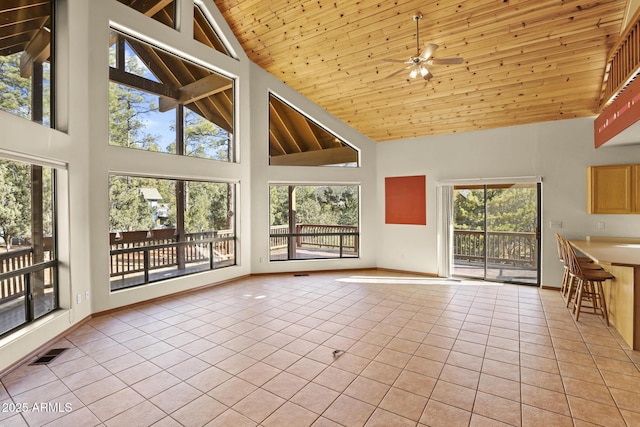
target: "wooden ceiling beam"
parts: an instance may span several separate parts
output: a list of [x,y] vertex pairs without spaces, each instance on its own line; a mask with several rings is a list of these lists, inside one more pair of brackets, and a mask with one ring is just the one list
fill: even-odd
[[178,88],[179,95],[178,99],[160,98],[159,103],[159,110],[162,112],[175,108],[178,104],[187,104],[227,90],[233,88],[233,80],[216,73],[213,73],[194,82]]
[[26,78],[31,76],[34,63],[42,63],[49,59],[50,53],[51,36],[50,29],[45,27],[41,27],[37,33],[33,37],[25,49],[20,58],[20,76]]
[[349,163],[355,163],[359,160],[357,151],[350,147],[338,147],[334,148],[322,149],[276,156],[270,156],[269,165],[275,165],[298,166],[314,166],[333,165]]

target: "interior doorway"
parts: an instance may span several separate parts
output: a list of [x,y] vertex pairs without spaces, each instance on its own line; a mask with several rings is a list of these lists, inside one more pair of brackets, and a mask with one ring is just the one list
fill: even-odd
[[468,185],[454,186],[453,199],[453,243],[451,247],[453,262],[453,276],[501,282],[534,285],[540,285],[540,219],[541,183],[514,183],[512,184]]

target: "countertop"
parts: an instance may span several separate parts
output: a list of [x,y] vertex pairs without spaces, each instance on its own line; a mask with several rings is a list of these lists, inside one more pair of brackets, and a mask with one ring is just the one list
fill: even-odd
[[640,243],[630,243],[611,241],[589,241],[585,240],[579,241],[571,239],[570,243],[581,252],[598,263],[608,263],[619,266],[640,267]]

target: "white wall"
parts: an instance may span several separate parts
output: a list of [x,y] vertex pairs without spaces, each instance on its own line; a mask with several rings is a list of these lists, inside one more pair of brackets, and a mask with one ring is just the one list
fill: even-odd
[[[375,205],[376,191],[375,184],[376,164],[375,155],[376,147],[374,142],[334,117],[257,66],[252,64],[251,73],[252,124],[251,155],[251,212],[252,246],[251,269],[252,273],[320,270],[375,267],[377,249],[375,233]],[[360,257],[351,259],[277,261],[269,262],[269,183],[287,183],[356,184],[361,186],[361,222]],[[299,110],[303,111],[319,124],[360,150],[361,167],[357,168],[331,167],[269,166],[268,102],[270,92],[275,94]]]
[[[437,274],[436,219],[436,186],[438,181],[449,179],[537,176],[542,176],[542,286],[560,286],[562,268],[557,258],[554,233],[558,232],[569,238],[583,238],[587,235],[640,236],[640,215],[587,215],[586,210],[586,167],[592,165],[623,163],[640,163],[640,146],[593,148],[593,118],[585,118],[541,123],[483,131],[410,139],[379,144],[377,148],[377,206],[379,230],[378,267]],[[394,176],[423,175],[427,177],[427,226],[391,225],[384,224],[384,178]],[[549,221],[562,221],[562,229],[551,229]],[[598,222],[605,222],[605,230],[598,230]]]
[[[374,267],[376,258],[375,231],[375,147],[373,142],[301,96],[249,61],[211,0],[196,0],[217,23],[217,31],[236,55],[230,58],[193,40],[193,4],[187,0],[178,2],[183,20],[179,30],[174,30],[114,0],[59,0],[57,42],[57,130],[53,130],[0,111],[0,155],[55,161],[69,170],[61,172],[58,191],[59,207],[60,310],[0,340],[0,372],[46,342],[92,314],[161,296],[259,272],[267,272]],[[110,26],[238,80],[235,87],[237,95],[235,136],[240,148],[239,163],[234,164],[108,146],[108,43]],[[202,180],[220,180],[238,183],[236,216],[238,265],[181,277],[111,293],[109,279],[108,177],[110,173]],[[268,263],[269,182],[286,182],[353,183],[362,185],[361,258],[352,260],[302,261],[278,263]],[[347,168],[268,167],[268,91],[273,91],[361,150],[362,168]]]

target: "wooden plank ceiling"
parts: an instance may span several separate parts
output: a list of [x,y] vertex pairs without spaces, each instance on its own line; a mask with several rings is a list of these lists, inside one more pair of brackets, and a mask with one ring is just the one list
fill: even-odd
[[[251,60],[287,84],[374,140],[381,141],[492,128],[593,115],[597,113],[607,54],[620,35],[626,0],[466,0],[394,1],[366,0],[343,2],[319,0],[214,0]],[[435,75],[430,81],[408,79],[408,71],[389,77],[404,64],[384,62],[384,58],[405,60],[416,53],[416,28],[412,16],[421,11],[424,17],[419,23],[421,48],[428,42],[440,45],[433,58],[464,57],[463,65],[434,65],[428,69]]]

